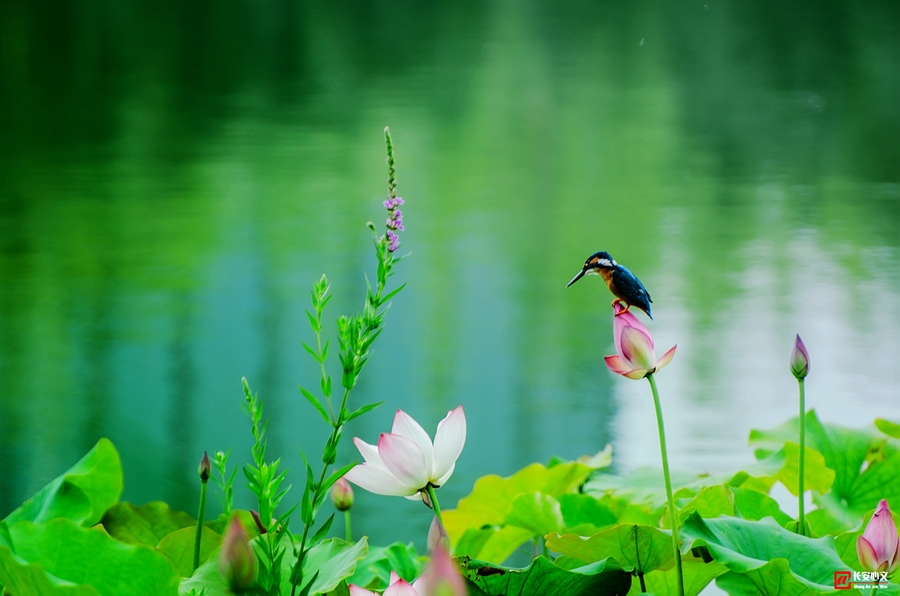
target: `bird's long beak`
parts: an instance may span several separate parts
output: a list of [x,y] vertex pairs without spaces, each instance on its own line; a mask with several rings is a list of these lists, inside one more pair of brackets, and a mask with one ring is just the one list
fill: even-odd
[[574,276],[570,282],[569,281],[566,287],[572,286],[571,285],[573,284],[584,276],[586,271],[585,269],[582,269],[579,273]]

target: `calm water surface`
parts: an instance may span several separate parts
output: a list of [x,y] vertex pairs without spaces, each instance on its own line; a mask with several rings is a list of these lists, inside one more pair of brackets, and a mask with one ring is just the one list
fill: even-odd
[[[298,448],[316,458],[327,430],[296,389],[318,384],[317,370],[300,345],[312,339],[304,315],[312,282],[327,272],[334,292],[327,319],[359,309],[374,263],[365,222],[384,218],[385,171],[381,130],[390,124],[396,142],[399,190],[406,199],[403,249],[412,252],[395,279],[410,285],[397,297],[353,401],[386,400],[386,405],[352,424],[349,434],[374,442],[401,407],[431,431],[449,409],[464,403],[470,435],[455,475],[441,493],[447,509],[484,473],[508,474],[533,461],[592,453],[611,442],[621,473],[659,460],[649,387],[608,374],[601,357],[613,352],[608,292],[596,278],[564,288],[589,254],[604,248],[639,275],[653,295],[657,346],[679,345],[674,362],[659,376],[673,467],[699,472],[735,468],[753,459],[745,441],[750,428],[774,426],[796,413],[796,384],[786,367],[795,332],[802,335],[813,357],[807,402],[826,420],[861,427],[877,416],[900,419],[900,67],[900,8],[889,1],[850,6],[803,2],[688,3],[659,10],[642,4],[519,2],[331,6],[289,2],[250,4],[235,0],[214,4],[58,4],[54,10],[19,0],[0,7],[0,398],[0,508],[8,512],[106,435],[122,452],[128,501],[161,500],[194,511],[197,463],[204,450],[232,449],[236,463],[249,460],[250,433],[242,405],[241,376],[259,392],[270,417],[270,454],[285,456],[294,486],[303,486]],[[416,503],[360,494],[355,528],[382,544],[397,539],[423,542],[429,516]],[[348,440],[339,461],[356,457]],[[238,504],[251,506],[242,486]]]

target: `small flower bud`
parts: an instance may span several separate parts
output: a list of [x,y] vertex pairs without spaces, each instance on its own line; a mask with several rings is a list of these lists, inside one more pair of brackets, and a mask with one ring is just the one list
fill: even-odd
[[810,363],[809,360],[809,355],[801,338],[797,334],[790,360],[790,368],[793,375],[798,379],[803,379],[808,375]]
[[429,552],[434,552],[439,545],[448,551],[450,546],[449,536],[446,530],[435,515],[429,530],[427,540],[427,547]]
[[246,531],[237,517],[232,517],[224,537],[219,559],[219,569],[229,588],[236,593],[241,593],[252,587],[255,583],[257,572],[257,559],[249,543]]
[[350,510],[354,502],[354,496],[352,488],[345,478],[342,477],[333,484],[330,491],[331,500],[335,507],[340,511],[346,511]]
[[210,460],[206,451],[205,451],[203,456],[199,464],[198,469],[198,474],[201,480],[201,482],[206,483],[210,476],[211,469],[211,465]]

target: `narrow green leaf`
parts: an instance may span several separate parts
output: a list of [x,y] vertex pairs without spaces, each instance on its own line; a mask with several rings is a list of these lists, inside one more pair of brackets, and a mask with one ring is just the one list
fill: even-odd
[[321,416],[326,423],[331,424],[330,418],[324,407],[316,396],[300,385],[299,389],[306,399],[311,403]]
[[346,415],[344,419],[345,422],[348,422],[380,406],[386,402],[382,401],[365,405],[358,409]]
[[331,527],[335,516],[333,512],[326,521],[313,536],[309,543],[310,546],[313,546],[317,544],[322,541],[327,534]]
[[317,362],[321,362],[321,358],[317,351],[310,346],[305,342],[300,342],[305,351],[311,355],[313,359],[317,361]]

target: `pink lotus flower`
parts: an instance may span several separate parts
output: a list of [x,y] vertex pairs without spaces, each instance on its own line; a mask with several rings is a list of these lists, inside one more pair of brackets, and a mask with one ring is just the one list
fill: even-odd
[[[411,584],[402,579],[392,570],[390,584],[381,596],[467,596],[468,592],[465,582],[456,565],[445,548],[440,544],[432,554],[431,559],[422,576]],[[350,596],[379,596],[375,593],[352,584],[349,586]]]
[[[384,591],[382,596],[422,596],[413,586],[398,576],[396,572],[392,571],[389,587]],[[350,596],[380,596],[376,593],[352,584],[349,587]]]
[[641,379],[662,369],[673,359],[677,345],[673,347],[657,360],[655,354],[653,339],[648,329],[630,312],[624,312],[624,307],[617,302],[614,306],[615,313],[613,319],[614,336],[617,354],[605,357],[605,363],[612,372],[634,379]]
[[345,476],[347,480],[375,494],[410,497],[428,489],[429,485],[436,488],[444,484],[451,476],[464,445],[466,436],[466,421],[462,405],[450,412],[437,426],[434,442],[417,422],[401,410],[396,412],[391,433],[381,433],[377,446],[369,445],[357,437],[353,441],[366,462],[351,469]]
[[898,531],[894,523],[889,509],[887,500],[882,499],[862,535],[857,538],[857,552],[860,562],[864,569],[874,572],[886,572],[891,576],[900,566],[900,539],[898,539]]

